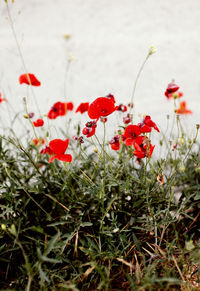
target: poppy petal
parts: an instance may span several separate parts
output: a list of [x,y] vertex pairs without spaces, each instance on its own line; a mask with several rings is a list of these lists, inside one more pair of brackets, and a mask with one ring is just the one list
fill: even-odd
[[77,108],[75,112],[75,113],[80,112],[82,114],[87,111],[88,111],[89,107],[89,102],[84,102],[86,103],[81,103]]
[[67,148],[69,143],[69,139],[64,140],[64,141],[60,139],[55,139],[51,141],[50,140],[49,145],[50,149],[54,151],[53,152],[57,155],[61,155],[64,154]]
[[44,120],[40,119],[37,119],[37,120],[33,122],[34,127],[42,127],[44,124]]
[[98,98],[90,104],[88,111],[88,116],[92,119],[98,119],[102,116],[107,116],[109,115],[116,110],[113,100],[106,97],[100,97]]
[[40,81],[36,78],[34,74],[24,74],[20,76],[19,79],[19,83],[22,84],[23,84],[23,83],[28,85],[39,86],[41,85]]
[[111,143],[111,148],[116,151],[120,149],[120,143],[113,143],[112,145]]
[[130,138],[127,138],[125,141],[126,146],[132,146],[134,142],[134,140]]
[[54,161],[54,159],[61,160],[59,161],[67,162],[71,163],[72,159],[72,156],[69,154],[59,154],[55,155],[49,159],[48,163],[50,163]]

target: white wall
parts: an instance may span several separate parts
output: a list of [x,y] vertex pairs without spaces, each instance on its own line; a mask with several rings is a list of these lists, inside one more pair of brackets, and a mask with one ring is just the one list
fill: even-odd
[[[33,88],[43,113],[47,112],[53,103],[59,100],[64,100],[64,81],[68,54],[72,54],[75,59],[72,63],[69,71],[66,90],[67,100],[74,101],[77,106],[80,101],[91,101],[100,96],[104,96],[109,93],[113,93],[119,102],[129,103],[134,79],[151,45],[157,47],[157,53],[150,58],[139,81],[135,97],[135,112],[152,114],[152,119],[162,126],[164,131],[166,120],[165,116],[173,111],[173,105],[164,96],[166,85],[174,78],[184,93],[184,98],[188,103],[188,107],[195,112],[192,117],[187,117],[186,121],[193,127],[199,122],[200,112],[199,100],[200,90],[200,11],[200,0],[174,0],[64,0],[15,0],[14,5],[8,0],[10,9],[20,46],[28,71],[35,74],[42,83],[42,87]],[[27,95],[27,87],[18,85],[18,76],[24,72],[22,64],[10,26],[5,3],[1,0],[0,5],[0,89],[14,106],[16,111],[23,110],[21,101],[22,97]],[[65,40],[64,34],[70,34],[72,38]],[[29,101],[30,112],[34,107],[31,100]]]

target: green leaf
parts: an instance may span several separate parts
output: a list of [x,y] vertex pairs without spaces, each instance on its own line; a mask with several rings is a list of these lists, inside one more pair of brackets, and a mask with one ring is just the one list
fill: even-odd
[[62,260],[55,259],[53,258],[49,258],[43,255],[42,256],[41,254],[40,259],[42,262],[47,262],[57,264],[58,263],[62,263]]
[[41,263],[38,267],[40,277],[42,281],[50,283],[50,281],[48,277],[44,271],[42,270],[41,265]]
[[44,256],[47,256],[52,250],[54,248],[59,236],[60,236],[60,235],[59,231],[53,238],[52,236],[52,239],[48,242],[47,247],[44,253]]
[[81,227],[92,226],[94,224],[90,222],[83,222],[85,223],[81,223],[80,226]]
[[28,229],[31,229],[33,231],[35,231],[43,234],[44,232],[43,228],[39,226],[33,226]]

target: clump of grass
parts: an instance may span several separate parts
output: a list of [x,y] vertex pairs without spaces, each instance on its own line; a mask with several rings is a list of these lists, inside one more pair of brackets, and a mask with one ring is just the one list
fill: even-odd
[[[36,290],[158,290],[190,290],[198,286],[199,248],[198,244],[199,234],[199,217],[200,199],[199,195],[200,173],[199,169],[200,161],[199,151],[189,153],[185,162],[185,171],[178,170],[177,164],[182,162],[181,157],[173,161],[171,157],[168,161],[156,160],[150,168],[145,167],[145,163],[139,166],[129,160],[125,163],[123,158],[109,157],[101,157],[106,160],[98,163],[97,153],[92,152],[85,157],[77,155],[71,165],[66,167],[59,161],[49,164],[46,159],[38,154],[34,146],[23,147],[19,141],[2,137],[0,145],[1,173],[0,217],[1,229],[1,257],[1,288]],[[163,163],[167,169],[163,184],[158,181],[158,175],[163,173]]]

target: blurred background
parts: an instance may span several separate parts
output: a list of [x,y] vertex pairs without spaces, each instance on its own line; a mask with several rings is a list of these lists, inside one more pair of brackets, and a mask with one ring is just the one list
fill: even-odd
[[[24,61],[29,73],[34,73],[43,85],[33,89],[42,113],[47,113],[51,106],[57,101],[73,101],[77,107],[80,102],[92,101],[96,98],[110,93],[114,94],[118,103],[129,103],[134,81],[141,65],[147,54],[149,49],[153,44],[158,51],[149,58],[138,82],[134,100],[136,114],[150,114],[153,120],[165,130],[166,124],[166,114],[173,114],[173,101],[168,101],[164,95],[168,83],[174,79],[184,94],[183,99],[187,101],[188,107],[193,111],[193,115],[183,117],[185,124],[193,129],[196,123],[200,123],[200,108],[199,104],[200,86],[200,0],[174,0],[77,0],[18,0],[12,1],[8,0],[8,3],[16,34]],[[19,85],[18,76],[25,73],[22,62],[11,27],[5,2],[0,1],[0,91],[7,100],[13,105],[16,112],[23,111],[22,98],[28,94],[26,85]],[[28,99],[30,111],[35,111],[31,98]],[[1,111],[6,111],[6,105],[1,103]]]

